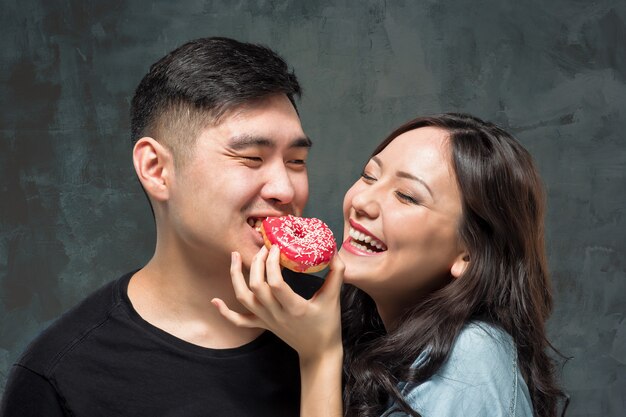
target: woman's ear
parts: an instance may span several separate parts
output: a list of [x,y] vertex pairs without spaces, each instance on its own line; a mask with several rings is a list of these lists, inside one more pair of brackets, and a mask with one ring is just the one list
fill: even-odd
[[463,251],[458,255],[450,269],[451,274],[455,279],[461,277],[465,271],[470,261],[469,253]]
[[152,138],[148,137],[143,137],[136,142],[133,151],[133,163],[138,177],[145,191],[153,201],[166,201],[169,197],[169,188],[172,172],[172,155],[164,146]]

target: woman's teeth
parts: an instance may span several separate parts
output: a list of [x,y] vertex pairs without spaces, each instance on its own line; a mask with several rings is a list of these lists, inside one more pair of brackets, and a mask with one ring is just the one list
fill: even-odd
[[352,243],[355,247],[359,249],[370,253],[379,252],[386,250],[383,244],[370,236],[363,233],[351,227],[349,230],[349,236],[353,239]]
[[360,244],[355,241],[352,241],[351,244],[358,249],[362,251],[364,251],[368,253],[376,253],[371,249],[370,249],[365,246]]

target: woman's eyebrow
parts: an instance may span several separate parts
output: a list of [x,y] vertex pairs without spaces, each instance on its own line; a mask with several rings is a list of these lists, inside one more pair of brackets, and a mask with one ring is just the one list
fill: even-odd
[[[404,171],[397,171],[396,176],[400,178],[403,178],[413,180],[419,183],[425,187],[431,196],[432,197],[434,198],[433,192],[426,182],[422,179],[414,175]],[[383,165],[382,161],[377,157],[375,156],[370,159],[382,168],[384,166]]]
[[396,174],[397,177],[404,178],[416,181],[424,186],[432,197],[434,198],[432,190],[424,180],[409,173],[402,171],[398,171]]

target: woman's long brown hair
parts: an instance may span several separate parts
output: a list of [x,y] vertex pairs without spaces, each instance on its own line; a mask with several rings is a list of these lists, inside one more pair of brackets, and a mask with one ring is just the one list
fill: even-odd
[[[372,155],[378,154],[398,136],[408,131],[428,126],[440,128],[448,132],[452,155],[452,164],[461,193],[462,215],[458,233],[470,254],[470,261],[462,277],[450,281],[447,285],[422,299],[417,299],[411,309],[404,314],[398,327],[387,334],[371,297],[355,287],[347,286],[343,299],[344,344],[346,352],[344,406],[346,417],[379,417],[393,400],[399,409],[411,416],[419,416],[403,399],[397,387],[399,380],[420,384],[432,377],[446,360],[461,329],[470,321],[483,321],[499,327],[511,335],[516,346],[519,366],[529,390],[535,417],[556,417],[559,400],[565,397],[555,378],[556,361],[548,354],[550,350],[559,355],[547,339],[545,325],[552,309],[552,296],[544,246],[544,193],[542,184],[530,155],[511,135],[494,125],[465,114],[442,114],[413,120],[396,129],[376,149]],[[428,361],[418,368],[411,367],[414,360],[428,348]]]

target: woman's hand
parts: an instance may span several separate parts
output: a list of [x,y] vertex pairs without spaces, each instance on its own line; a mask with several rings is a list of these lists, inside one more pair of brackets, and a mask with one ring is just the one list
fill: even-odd
[[235,293],[238,301],[249,310],[251,314],[243,314],[231,311],[221,299],[213,299],[212,302],[223,316],[237,326],[263,328],[273,332],[298,352],[301,364],[305,365],[310,361],[317,362],[324,354],[342,354],[340,320],[340,306],[339,297],[343,276],[344,265],[336,255],[331,262],[330,271],[322,286],[310,300],[306,300],[294,292],[283,279],[279,262],[279,250],[275,246],[269,251],[264,247],[254,256],[250,270],[249,284],[246,283],[242,270],[242,263],[239,253],[233,252],[230,272]]
[[249,314],[237,313],[228,308],[222,300],[213,298],[212,302],[223,316],[237,326],[263,328],[271,331],[297,351],[300,359],[301,387],[301,417],[342,417],[341,375],[343,355],[340,320],[340,303],[339,298],[343,277],[344,265],[336,255],[331,262],[330,270],[323,285],[309,301],[296,294],[284,281],[279,263],[279,250],[275,246],[269,252],[264,246],[253,259],[250,271],[249,284],[246,283],[242,270],[241,256],[236,252],[232,253],[231,276],[235,293],[238,301],[249,310]]

